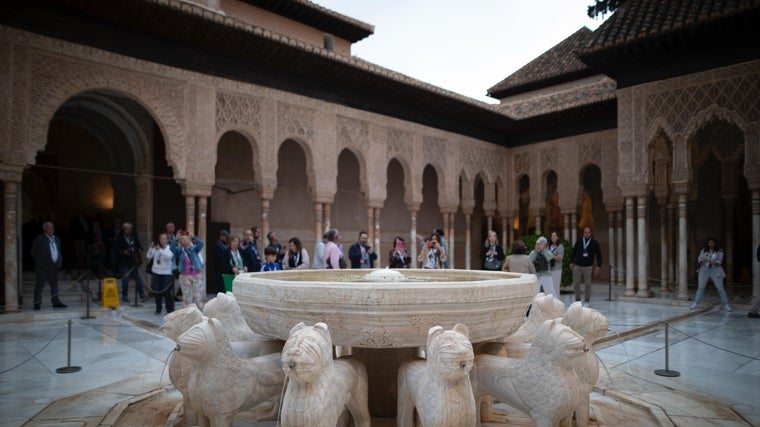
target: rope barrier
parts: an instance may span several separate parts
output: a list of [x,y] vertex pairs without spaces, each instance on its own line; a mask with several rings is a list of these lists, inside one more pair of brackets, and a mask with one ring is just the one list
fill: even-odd
[[[662,280],[664,279],[646,276],[647,281],[662,282],[666,283],[666,285],[673,285],[676,289],[679,283],[675,281]],[[747,284],[739,282],[730,282],[724,280],[724,286],[730,285],[733,286],[737,285],[742,286],[752,286]],[[610,265],[609,268],[612,271],[618,271],[623,273],[623,274],[627,273],[627,270]],[[697,285],[693,282],[689,282],[688,285]],[[687,277],[691,277],[689,274]],[[634,276],[636,278],[640,276]]]
[[55,340],[66,327],[66,326],[60,328],[58,332],[43,346],[36,352],[20,363],[12,367],[2,371],[0,371],[0,375],[1,375],[16,369],[33,359],[44,350]]
[[692,339],[701,343],[722,351],[742,357],[747,359],[754,360],[760,360],[760,358],[739,353],[717,346],[701,340],[678,329],[672,326],[673,329],[686,336],[688,339]]

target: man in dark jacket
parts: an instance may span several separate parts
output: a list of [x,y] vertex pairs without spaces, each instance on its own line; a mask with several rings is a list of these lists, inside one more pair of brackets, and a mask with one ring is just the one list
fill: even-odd
[[[590,227],[585,227],[583,233],[583,237],[575,243],[570,254],[570,262],[569,266],[573,272],[573,286],[575,297],[575,301],[581,301],[581,295],[580,284],[582,280],[585,285],[585,295],[584,302],[588,304],[590,300],[592,273],[598,276],[602,261],[602,255],[599,243],[592,237],[592,232]],[[593,265],[596,258],[596,266]]]
[[359,241],[351,246],[349,250],[349,258],[351,262],[351,269],[370,268],[374,268],[374,261],[377,259],[377,255],[368,244],[368,233],[362,230],[359,234]]
[[34,240],[32,245],[31,254],[35,264],[36,279],[33,302],[34,306],[34,310],[40,310],[42,301],[42,291],[46,281],[50,283],[51,291],[51,301],[54,308],[64,308],[68,307],[59,300],[57,273],[62,265],[62,260],[60,239],[54,233],[54,226],[52,222],[48,221],[43,224],[43,233],[37,236]]

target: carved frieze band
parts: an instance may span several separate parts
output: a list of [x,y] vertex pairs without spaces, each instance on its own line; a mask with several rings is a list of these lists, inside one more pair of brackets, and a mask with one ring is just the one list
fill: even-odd
[[251,133],[251,135],[257,138],[261,136],[262,104],[262,100],[258,98],[254,97],[222,92],[218,92],[216,96],[216,132],[218,136],[227,131],[233,129],[244,129]]

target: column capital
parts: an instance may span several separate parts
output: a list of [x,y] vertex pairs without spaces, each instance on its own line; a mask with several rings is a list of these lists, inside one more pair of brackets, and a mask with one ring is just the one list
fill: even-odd
[[180,183],[182,190],[182,195],[186,197],[196,196],[201,197],[210,197],[212,193],[212,186],[208,184],[203,183],[189,182],[185,181]]
[[312,194],[312,201],[315,203],[326,203],[330,204],[334,203],[334,193],[316,192]]
[[24,168],[19,166],[5,165],[0,164],[0,180],[7,182],[16,182],[20,183],[22,181],[23,173]]
[[414,202],[412,203],[406,203],[407,210],[410,212],[419,212],[419,211],[421,204],[421,203]]

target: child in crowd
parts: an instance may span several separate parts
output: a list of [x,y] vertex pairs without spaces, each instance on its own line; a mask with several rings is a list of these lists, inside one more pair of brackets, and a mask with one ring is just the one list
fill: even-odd
[[276,257],[277,259],[278,252],[276,248],[272,246],[267,246],[264,251],[265,252],[266,262],[262,265],[261,272],[272,271],[277,271],[282,270],[280,263],[276,262]]

